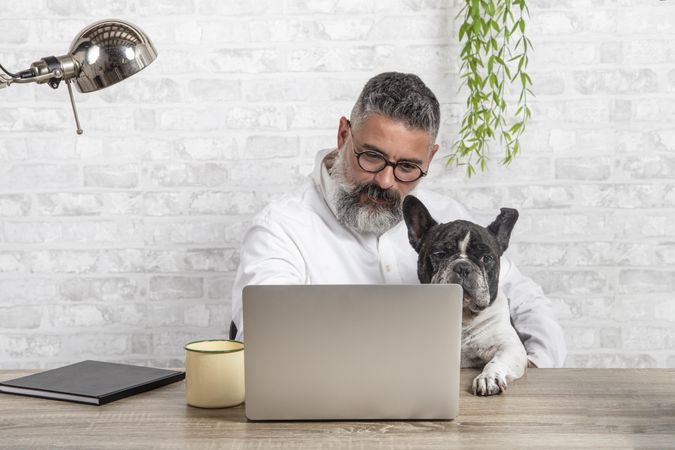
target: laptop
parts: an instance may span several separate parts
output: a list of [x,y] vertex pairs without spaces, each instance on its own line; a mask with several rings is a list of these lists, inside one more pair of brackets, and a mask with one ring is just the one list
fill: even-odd
[[243,290],[243,312],[245,352],[246,417],[251,420],[450,420],[458,415],[462,304],[462,288],[458,285],[425,284],[421,285],[284,285],[246,286]]

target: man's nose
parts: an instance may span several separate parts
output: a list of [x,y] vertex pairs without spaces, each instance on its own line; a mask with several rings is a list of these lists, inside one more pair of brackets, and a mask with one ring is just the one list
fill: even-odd
[[396,182],[396,179],[394,175],[394,168],[390,166],[386,166],[386,167],[375,175],[375,181],[381,189],[388,189],[394,186]]

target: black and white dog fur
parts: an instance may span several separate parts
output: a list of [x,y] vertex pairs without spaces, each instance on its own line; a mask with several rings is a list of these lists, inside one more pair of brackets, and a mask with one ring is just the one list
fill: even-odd
[[457,283],[463,287],[462,350],[462,367],[483,367],[482,372],[473,380],[473,394],[478,395],[492,395],[502,393],[507,387],[507,383],[522,376],[527,366],[527,355],[523,345],[511,323],[507,297],[498,288],[501,256],[508,247],[511,232],[518,218],[518,213],[516,209],[503,208],[497,218],[486,228],[467,221],[459,220],[439,225],[431,216],[427,209],[416,197],[408,195],[403,202],[403,212],[411,245],[418,253],[418,276],[421,283]]

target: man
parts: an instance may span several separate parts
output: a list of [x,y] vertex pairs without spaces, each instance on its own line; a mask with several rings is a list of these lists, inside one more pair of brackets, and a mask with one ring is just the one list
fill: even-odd
[[[232,291],[233,323],[230,331],[232,338],[243,339],[241,294],[243,286],[261,284],[344,284],[417,283],[417,254],[408,242],[406,225],[402,220],[401,204],[404,197],[413,191],[424,176],[439,147],[435,142],[440,122],[439,104],[434,95],[416,75],[384,72],[368,81],[353,108],[350,118],[340,117],[337,136],[337,148],[318,152],[313,177],[300,191],[268,206],[255,217],[242,245],[240,263]],[[500,287],[510,300],[512,321],[527,350],[530,364],[539,367],[561,367],[567,352],[562,331],[553,317],[550,305],[539,286],[519,272],[506,256],[501,261]],[[429,209],[433,217],[444,222],[457,219],[472,220],[465,208],[456,201],[431,192],[416,189],[415,194]]]

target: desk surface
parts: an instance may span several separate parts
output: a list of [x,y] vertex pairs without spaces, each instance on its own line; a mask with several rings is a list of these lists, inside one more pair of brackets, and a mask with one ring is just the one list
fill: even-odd
[[[96,406],[0,394],[0,447],[15,448],[65,447],[70,448],[264,448],[287,449],[379,448],[435,449],[461,446],[467,448],[675,448],[675,369],[529,369],[525,377],[513,383],[505,394],[487,398],[475,397],[467,390],[476,371],[463,369],[459,416],[456,420],[443,422],[409,421],[253,423],[245,419],[243,406],[226,409],[200,409],[186,406],[184,399],[184,381],[100,406]],[[32,373],[28,371],[0,371],[0,381]]]

